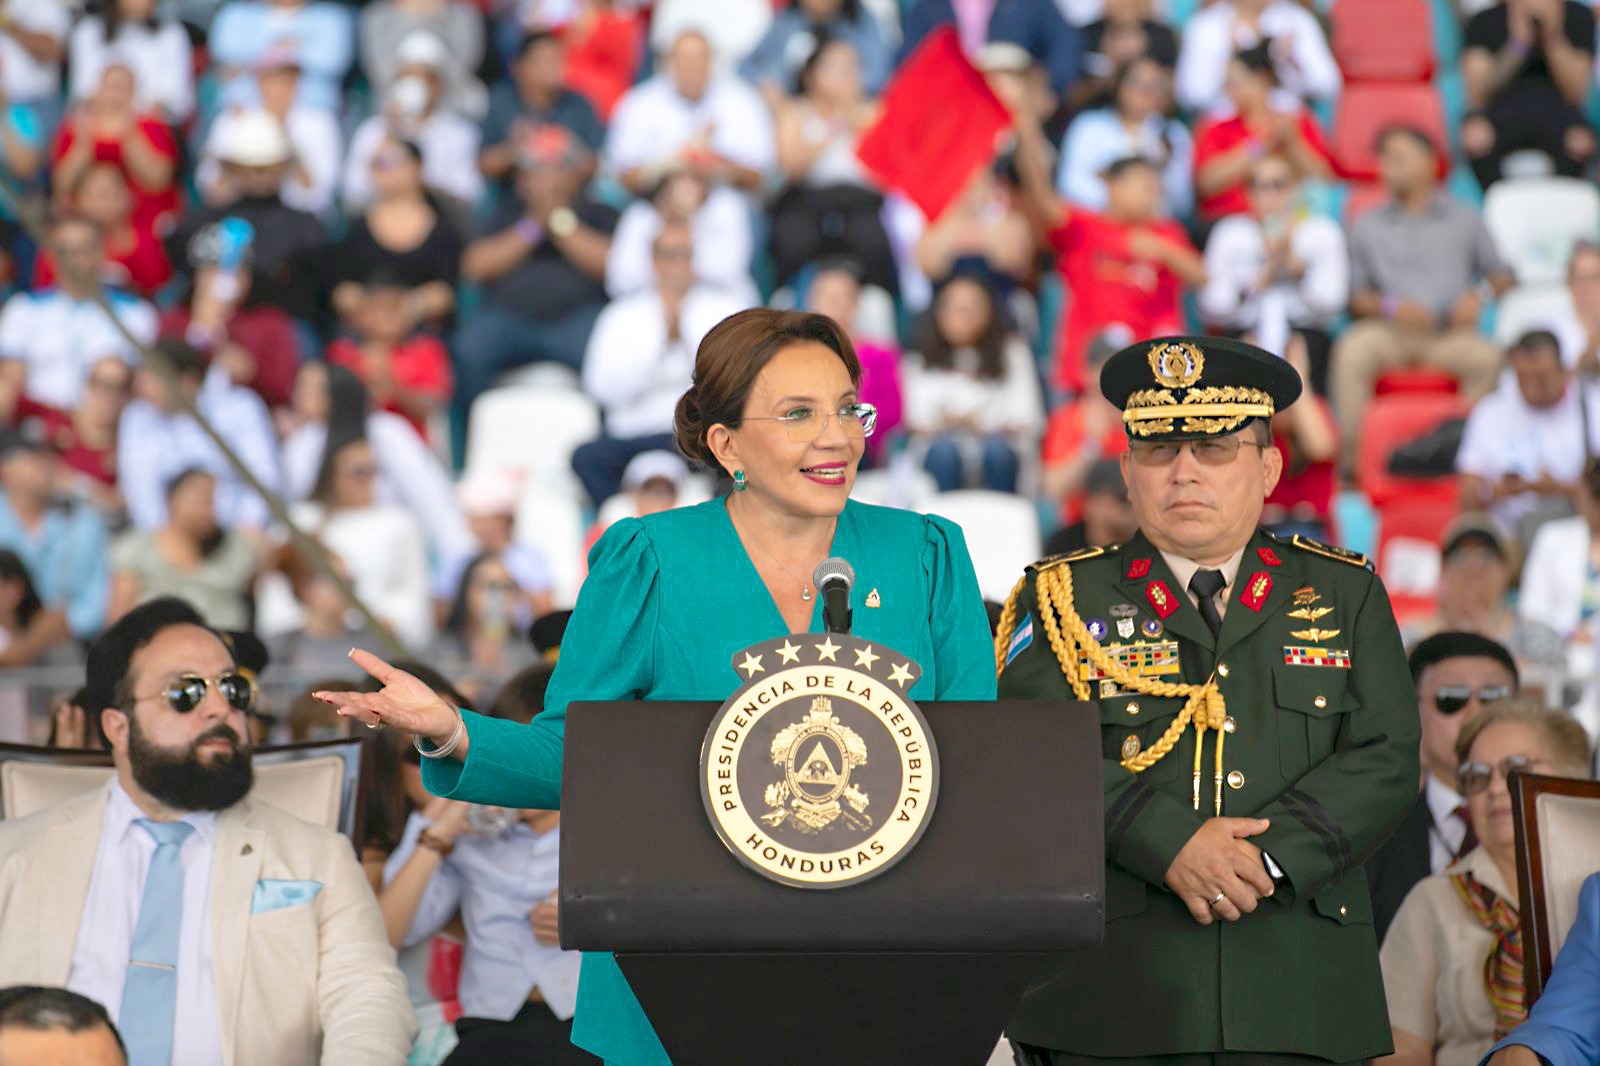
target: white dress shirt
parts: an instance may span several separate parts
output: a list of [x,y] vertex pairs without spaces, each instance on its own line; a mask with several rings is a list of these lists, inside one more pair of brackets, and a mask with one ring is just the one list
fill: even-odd
[[[692,221],[695,278],[698,282],[723,289],[753,307],[761,303],[750,272],[753,244],[750,209],[745,197],[725,186],[712,189]],[[662,224],[659,214],[651,202],[639,199],[624,209],[613,234],[606,265],[606,289],[614,299],[648,290],[654,283],[653,244]]]
[[1198,294],[1198,304],[1206,321],[1277,337],[1284,333],[1284,325],[1328,329],[1345,309],[1349,293],[1349,260],[1342,230],[1334,220],[1314,215],[1298,221],[1288,236],[1290,251],[1306,270],[1298,281],[1284,279],[1263,289],[1256,288],[1266,261],[1266,245],[1260,220],[1248,215],[1231,215],[1220,220],[1212,230],[1205,247],[1207,282]]
[[[1550,408],[1534,408],[1526,403],[1515,383],[1502,381],[1496,390],[1480,400],[1468,415],[1456,461],[1456,471],[1493,481],[1506,474],[1517,474],[1530,481],[1546,474],[1563,483],[1575,482],[1581,476],[1586,456],[1582,408],[1587,405],[1589,452],[1600,453],[1600,389],[1573,381],[1559,401]],[[1538,504],[1533,493],[1521,493],[1491,505],[1490,513],[1505,531],[1515,530],[1518,520]],[[1585,405],[1579,405],[1579,388],[1585,389]]]
[[[1195,573],[1201,568],[1199,563],[1161,550],[1161,555],[1168,565],[1181,591],[1193,606],[1198,607],[1198,598],[1188,587]],[[1225,583],[1213,597],[1220,615],[1225,616],[1228,602],[1242,560],[1244,549],[1240,548],[1219,568]]]
[[[91,366],[101,359],[112,355],[136,366],[136,353],[95,301],[75,299],[63,290],[53,288],[34,293],[18,292],[9,299],[0,313],[0,360],[15,360],[26,364],[25,394],[38,402],[65,410],[76,408]],[[119,319],[141,343],[153,343],[159,327],[156,313],[149,304],[123,293],[106,290],[107,298]]]
[[[418,145],[422,156],[422,177],[425,185],[453,197],[470,207],[476,205],[484,187],[476,162],[482,136],[478,125],[450,111],[436,109],[418,128],[399,131]],[[392,133],[386,115],[378,113],[363,121],[352,136],[349,154],[345,163],[342,197],[346,211],[359,212],[372,197],[371,163],[382,143]]]
[[1234,5],[1224,0],[1197,10],[1184,27],[1175,80],[1176,96],[1184,108],[1200,114],[1230,107],[1222,89],[1227,66],[1234,52],[1257,45],[1265,37],[1274,41],[1275,65],[1283,95],[1301,100],[1331,98],[1339,92],[1343,79],[1316,16],[1292,0],[1272,0],[1259,17],[1259,31],[1239,22]]
[[[152,836],[133,823],[144,816],[117,780],[113,780],[66,987],[103,1005],[118,1024],[127,968],[151,859],[157,846]],[[217,817],[213,812],[193,812],[181,819],[195,828],[181,846],[180,856],[183,873],[183,903],[176,980],[176,1009],[172,1053],[173,1066],[222,1066],[224,1060],[214,978],[210,886]]]
[[1424,795],[1430,815],[1429,840],[1430,871],[1437,875],[1453,863],[1466,835],[1466,824],[1454,815],[1455,810],[1465,802],[1464,797],[1429,774],[1424,785]]
[[745,306],[737,297],[697,285],[683,299],[679,315],[679,339],[669,342],[661,296],[654,289],[611,302],[601,313],[590,336],[583,364],[583,388],[604,410],[606,436],[616,439],[632,439],[671,431],[677,402],[692,382],[694,355],[704,335],[722,320]]
[[703,138],[714,151],[738,165],[769,173],[776,161],[775,136],[770,112],[758,94],[743,81],[732,75],[716,76],[697,101],[686,100],[666,75],[658,75],[632,88],[621,98],[612,116],[605,154],[610,165],[616,173],[662,161],[678,154],[694,139]]
[[113,58],[129,65],[134,73],[138,106],[144,110],[156,109],[170,122],[181,123],[193,114],[195,107],[194,68],[190,40],[181,23],[172,19],[159,20],[154,28],[132,19],[125,22],[114,41],[106,41],[104,20],[100,15],[82,18],[70,37],[70,97],[81,102],[96,91],[108,61]]

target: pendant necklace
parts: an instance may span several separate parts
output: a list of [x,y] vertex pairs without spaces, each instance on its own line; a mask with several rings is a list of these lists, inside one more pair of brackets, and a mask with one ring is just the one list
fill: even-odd
[[[746,530],[743,534],[772,561],[792,577],[799,578],[802,584],[802,601],[809,603],[814,598],[809,578],[797,574],[772,552]],[[735,530],[739,532],[738,523],[735,521]],[[730,509],[730,520],[733,514]]]

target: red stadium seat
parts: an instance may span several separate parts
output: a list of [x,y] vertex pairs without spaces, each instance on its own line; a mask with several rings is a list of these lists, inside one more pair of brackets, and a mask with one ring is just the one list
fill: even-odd
[[1402,392],[1376,396],[1366,411],[1356,465],[1359,484],[1375,508],[1382,512],[1389,503],[1405,498],[1448,501],[1453,508],[1457,490],[1455,477],[1420,479],[1393,475],[1387,469],[1388,459],[1397,447],[1421,437],[1451,418],[1464,417],[1470,405],[1457,395],[1434,392]]
[[1408,82],[1428,82],[1433,72],[1435,59],[1429,0],[1336,0],[1330,13],[1332,50],[1347,84],[1377,81]]
[[1378,178],[1376,137],[1386,126],[1399,123],[1415,127],[1429,134],[1438,148],[1441,170],[1448,166],[1450,140],[1447,131],[1443,102],[1437,90],[1430,84],[1388,82],[1358,82],[1346,86],[1335,122],[1331,147],[1337,174],[1349,180],[1370,182]]
[[1422,367],[1406,367],[1385,372],[1375,381],[1374,394],[1378,396],[1405,393],[1425,393],[1453,395],[1459,391],[1459,379],[1445,371]]
[[1376,568],[1386,587],[1397,620],[1402,626],[1434,609],[1441,564],[1440,538],[1457,513],[1455,498],[1424,497],[1395,502],[1381,511],[1379,517],[1379,540]]

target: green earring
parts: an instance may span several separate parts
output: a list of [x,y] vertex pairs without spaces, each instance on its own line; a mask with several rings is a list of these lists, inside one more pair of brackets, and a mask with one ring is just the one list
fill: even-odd
[[732,476],[733,486],[733,491],[737,492],[741,492],[745,491],[748,485],[746,476],[744,470],[736,470]]

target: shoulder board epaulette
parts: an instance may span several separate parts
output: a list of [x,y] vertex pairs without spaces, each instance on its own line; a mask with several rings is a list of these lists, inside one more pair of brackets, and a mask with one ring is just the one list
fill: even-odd
[[1061,565],[1075,563],[1120,551],[1121,544],[1087,547],[1076,551],[1049,556],[1034,563],[1028,569],[1034,572],[1040,572]]
[[1366,568],[1369,572],[1375,570],[1372,562],[1363,554],[1339,547],[1327,544],[1300,534],[1296,534],[1287,540],[1293,547],[1351,565]]

